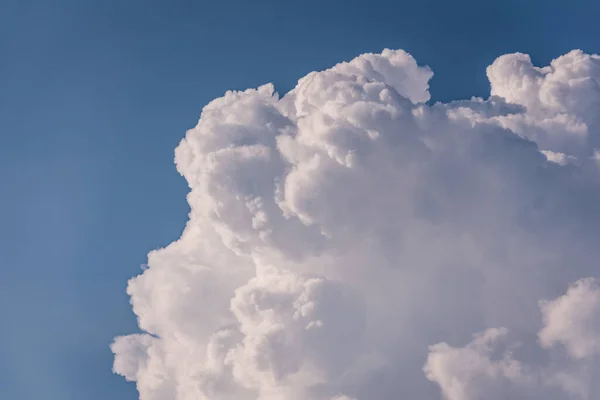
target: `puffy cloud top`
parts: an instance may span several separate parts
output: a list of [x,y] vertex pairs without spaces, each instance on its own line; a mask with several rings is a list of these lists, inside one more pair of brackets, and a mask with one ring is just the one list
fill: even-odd
[[538,69],[524,53],[500,56],[487,70],[491,86],[491,98],[428,104],[431,69],[420,66],[406,51],[385,50],[380,54],[368,54],[302,78],[294,89],[280,98],[272,85],[226,94],[204,107],[198,125],[189,131],[176,150],[176,167],[189,183],[190,218],[181,237],[167,247],[149,253],[148,268],[129,282],[128,290],[142,333],[116,338],[111,348],[115,354],[114,371],[137,384],[141,400],[314,400],[434,400],[442,396],[448,400],[507,399],[592,399],[600,396],[598,357],[600,350],[600,290],[596,284],[599,234],[600,57],[573,51]]
[[491,94],[504,98],[508,102],[525,106],[528,112],[504,122],[505,126],[511,128],[517,133],[536,142],[547,150],[591,156],[590,150],[600,145],[598,136],[600,119],[598,112],[600,108],[600,56],[586,54],[579,50],[575,50],[552,61],[551,65],[543,68],[534,67],[528,55],[518,53],[499,57],[486,71],[491,84]]

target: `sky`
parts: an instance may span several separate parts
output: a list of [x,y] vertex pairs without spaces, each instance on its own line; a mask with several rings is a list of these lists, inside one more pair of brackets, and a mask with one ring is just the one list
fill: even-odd
[[489,96],[490,86],[485,68],[503,54],[518,52],[530,54],[534,65],[542,66],[573,49],[600,54],[600,4],[594,1],[413,1],[315,1],[293,2],[257,1],[57,1],[53,2],[4,0],[0,17],[0,173],[3,190],[0,206],[0,313],[5,317],[0,332],[0,397],[19,399],[137,399],[136,385],[111,372],[114,357],[110,347],[114,337],[140,331],[125,291],[128,279],[140,273],[150,250],[162,247],[179,238],[188,219],[187,184],[174,167],[174,150],[187,131],[197,124],[202,107],[228,90],[254,88],[272,81],[281,95],[295,87],[297,80],[312,71],[319,71],[367,52],[379,53],[385,48],[406,50],[421,65],[428,65],[435,74],[430,82],[431,102]]

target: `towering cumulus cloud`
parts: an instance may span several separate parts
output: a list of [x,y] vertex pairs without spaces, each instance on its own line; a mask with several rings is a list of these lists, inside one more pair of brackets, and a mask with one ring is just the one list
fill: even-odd
[[538,69],[524,53],[501,56],[487,69],[492,97],[429,105],[428,82],[433,73],[402,51],[385,50],[380,54],[365,54],[325,71],[309,73],[287,94],[279,98],[271,84],[242,92],[229,92],[205,106],[197,126],[189,131],[176,150],[176,166],[189,184],[190,218],[181,237],[167,247],[149,253],[148,269],[130,281],[128,291],[142,333],[116,338],[114,371],[137,384],[141,400],[411,400],[592,399],[600,398],[600,288],[597,281],[600,248],[600,57],[573,51]]

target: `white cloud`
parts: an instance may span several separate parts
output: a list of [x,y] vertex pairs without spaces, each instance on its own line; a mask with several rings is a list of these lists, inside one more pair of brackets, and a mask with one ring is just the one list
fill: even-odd
[[[271,84],[242,92],[231,92],[205,106],[197,126],[188,132],[176,151],[176,167],[189,183],[190,218],[180,240],[149,254],[148,268],[130,282],[128,291],[143,334],[116,338],[114,371],[136,382],[142,400],[167,399],[388,400],[402,398],[421,400],[438,399],[441,392],[449,400],[517,398],[546,399],[592,398],[600,393],[594,384],[598,303],[597,290],[590,280],[581,281],[560,297],[571,283],[596,274],[600,190],[596,160],[600,124],[595,109],[600,99],[598,57],[574,51],[538,69],[526,55],[504,55],[488,68],[492,97],[428,105],[428,82],[433,73],[402,51],[385,50],[382,54],[369,54],[302,78],[291,92],[280,98]],[[482,332],[463,348],[473,332]]]
[[502,340],[507,333],[506,329],[489,329],[474,338],[472,342],[462,348],[454,348],[445,343],[440,343],[430,347],[430,353],[425,368],[427,378],[437,383],[440,387],[445,399],[452,400],[498,399],[511,398],[524,398],[523,394],[527,392],[533,380],[526,368],[508,354],[504,354],[497,360],[491,360],[491,354],[498,341]]
[[578,359],[593,357],[600,352],[600,289],[593,279],[585,279],[576,282],[565,295],[553,301],[542,303],[545,325],[538,335],[543,346],[550,347],[558,343],[563,344],[571,357]]
[[549,161],[564,166],[568,164],[572,160],[576,160],[576,158],[572,156],[567,156],[566,154],[558,152],[554,152],[549,150],[542,150],[541,153],[545,155],[548,160]]
[[[508,343],[508,332],[507,328],[489,329],[475,336],[472,342],[463,347],[453,347],[444,342],[431,346],[424,370],[428,379],[438,384],[446,400],[504,399],[508,398],[531,399],[587,399],[596,398],[600,388],[597,382],[600,372],[594,359],[600,349],[598,339],[600,335],[600,291],[592,278],[579,280],[567,290],[566,294],[554,300],[539,302],[544,318],[544,325],[538,334],[541,346],[548,349],[549,353],[536,358],[536,363],[528,364],[519,360],[516,356],[531,350],[533,343],[528,343],[529,349],[522,343]],[[552,347],[558,343],[565,345],[570,359],[561,359],[561,353]]]
[[575,50],[552,61],[551,65],[543,68],[534,67],[528,55],[518,53],[499,57],[486,71],[491,84],[491,94],[505,99],[511,103],[522,105],[527,108],[527,113],[502,118],[501,123],[518,134],[533,140],[546,150],[571,153],[576,156],[590,156],[593,148],[599,146],[598,130],[600,121],[597,110],[600,109],[600,56],[586,54],[579,50]]

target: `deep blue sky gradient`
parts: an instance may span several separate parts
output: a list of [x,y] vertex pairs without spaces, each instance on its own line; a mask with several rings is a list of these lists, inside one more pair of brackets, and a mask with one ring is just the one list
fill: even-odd
[[115,335],[132,333],[137,329],[125,291],[127,279],[139,273],[148,251],[178,238],[187,217],[186,185],[173,166],[173,150],[186,131],[195,125],[203,104],[231,89],[244,89],[272,81],[281,93],[291,89],[299,77],[368,51],[377,52],[386,47],[404,49],[435,71],[431,92],[435,101],[489,95],[485,69],[500,54],[517,51],[530,53],[538,65],[575,48],[600,53],[600,1],[505,0],[307,1],[75,0],[35,1],[0,0],[0,285],[0,399],[80,400],[137,399],[134,386],[111,374],[112,356],[108,346]]

